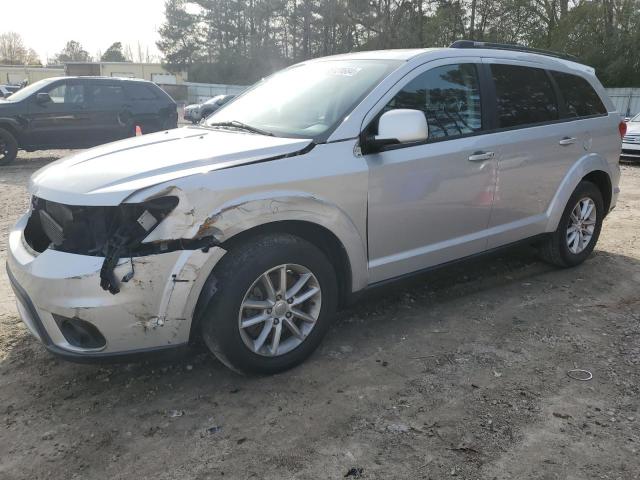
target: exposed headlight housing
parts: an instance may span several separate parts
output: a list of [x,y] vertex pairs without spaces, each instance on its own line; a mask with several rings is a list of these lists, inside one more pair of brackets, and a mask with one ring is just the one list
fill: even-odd
[[29,246],[37,252],[41,252],[48,248],[69,253],[98,256],[105,256],[108,252],[113,239],[119,238],[128,249],[135,249],[177,205],[179,200],[176,196],[161,197],[137,204],[122,204],[118,206],[103,207],[97,206],[76,206],[66,205],[33,197],[32,202],[32,212],[25,230],[25,239]]

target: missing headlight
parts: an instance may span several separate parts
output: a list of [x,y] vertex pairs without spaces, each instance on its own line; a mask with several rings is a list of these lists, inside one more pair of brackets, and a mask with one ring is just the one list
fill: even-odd
[[179,201],[177,197],[167,196],[136,204],[124,204],[110,207],[65,205],[33,197],[32,212],[24,233],[27,244],[37,252],[42,252],[48,248],[69,253],[105,257],[100,273],[100,283],[102,288],[114,294],[119,293],[119,281],[115,278],[114,269],[120,258],[165,253],[177,250],[208,248],[218,243],[211,237],[195,239],[178,239],[146,244],[141,242],[174,210]]

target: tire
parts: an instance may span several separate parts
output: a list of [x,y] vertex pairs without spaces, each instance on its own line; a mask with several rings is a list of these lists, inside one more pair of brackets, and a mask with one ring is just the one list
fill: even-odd
[[[556,231],[551,234],[540,247],[539,254],[544,261],[560,267],[572,267],[580,264],[585,261],[592,252],[598,240],[605,214],[602,195],[597,186],[588,181],[582,181],[576,188],[568,201]],[[586,199],[590,199],[594,206],[595,212],[592,234],[585,246],[575,239],[579,243],[571,243],[572,247],[580,244],[580,250],[571,247],[569,240],[573,238],[567,230],[573,225],[572,213],[579,203]],[[592,220],[586,219],[586,223],[591,224]]]
[[[237,245],[225,254],[212,274],[216,291],[201,317],[201,333],[206,345],[217,358],[230,368],[241,373],[273,374],[287,370],[303,362],[317,347],[326,333],[335,314],[338,293],[335,271],[331,263],[321,250],[305,240],[289,234],[264,234]],[[321,290],[297,305],[275,296],[280,292],[280,275],[284,265],[287,279],[287,293],[291,293],[290,297],[300,300],[317,288]],[[241,320],[269,317],[269,319],[241,329]],[[242,305],[256,301],[269,303],[273,308],[266,307],[256,310]],[[295,287],[303,277],[308,278],[298,292],[294,293]],[[263,277],[266,272],[273,288],[268,296],[268,286]],[[280,332],[279,341],[274,354],[272,350],[276,344],[274,340],[278,327]],[[259,342],[267,330],[267,335]],[[315,322],[309,321],[315,317]]]
[[18,150],[18,146],[16,138],[8,131],[4,129],[0,128],[0,166],[8,165],[14,161],[17,156]]

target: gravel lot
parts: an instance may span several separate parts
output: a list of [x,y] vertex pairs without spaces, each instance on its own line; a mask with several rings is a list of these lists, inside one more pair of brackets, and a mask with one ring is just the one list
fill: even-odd
[[[104,366],[71,364],[51,357],[20,323],[6,275],[0,273],[0,479],[216,479],[220,478],[311,479],[365,478],[370,479],[637,479],[640,471],[640,228],[640,167],[624,166],[619,205],[606,221],[596,252],[582,267],[560,271],[537,261],[530,248],[522,248],[427,275],[393,290],[381,292],[342,313],[318,352],[302,366],[284,374],[267,378],[241,377],[229,371],[202,350],[174,362]],[[31,172],[67,152],[40,152],[21,155],[14,165],[0,169],[0,261],[4,262],[7,229],[27,207],[26,185]],[[575,367],[593,371],[593,381],[583,382],[570,379],[565,372]]]

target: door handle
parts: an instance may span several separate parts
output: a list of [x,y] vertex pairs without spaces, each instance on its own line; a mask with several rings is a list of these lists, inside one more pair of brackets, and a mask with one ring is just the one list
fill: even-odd
[[574,137],[564,137],[558,142],[560,146],[565,146],[574,144],[576,142],[576,138]]
[[468,157],[468,160],[473,162],[489,160],[493,158],[496,154],[493,152],[485,152],[479,151],[474,153]]

